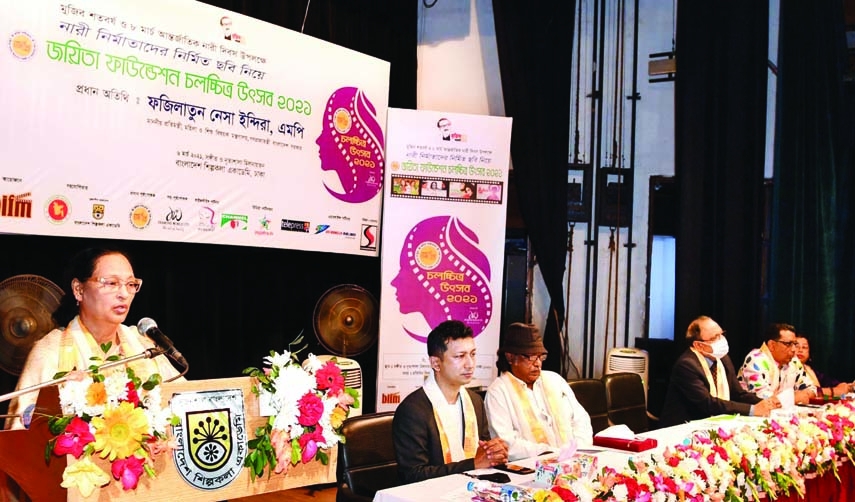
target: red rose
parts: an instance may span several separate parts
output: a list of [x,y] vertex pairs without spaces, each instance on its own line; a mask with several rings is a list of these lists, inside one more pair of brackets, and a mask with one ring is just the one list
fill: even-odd
[[304,426],[312,426],[317,424],[323,414],[324,408],[323,402],[316,394],[309,392],[304,395],[298,402],[298,406],[300,413],[298,420],[299,423]]

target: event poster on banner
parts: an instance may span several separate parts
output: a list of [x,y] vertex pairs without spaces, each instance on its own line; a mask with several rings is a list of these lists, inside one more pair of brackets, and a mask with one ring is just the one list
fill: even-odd
[[5,77],[0,82],[0,102],[7,124],[0,136],[4,158],[0,181],[0,233],[11,233],[226,244],[332,252],[377,256],[390,66],[387,62],[255,19],[196,2],[157,0],[89,0],[76,2],[41,0],[4,2],[0,8],[0,66]]
[[404,397],[421,386],[430,369],[426,348],[426,336],[436,326],[447,319],[460,320],[473,329],[477,350],[477,361],[472,386],[487,386],[497,374],[495,363],[500,331],[511,118],[396,109],[389,109],[387,150],[388,168],[386,172],[383,209],[383,245],[381,255],[381,298],[376,411],[393,411]]

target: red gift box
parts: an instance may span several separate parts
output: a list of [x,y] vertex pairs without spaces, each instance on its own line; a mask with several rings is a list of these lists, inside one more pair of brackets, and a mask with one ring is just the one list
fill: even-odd
[[628,451],[639,452],[655,448],[658,444],[656,439],[650,438],[644,438],[628,439],[594,436],[593,441],[594,445]]

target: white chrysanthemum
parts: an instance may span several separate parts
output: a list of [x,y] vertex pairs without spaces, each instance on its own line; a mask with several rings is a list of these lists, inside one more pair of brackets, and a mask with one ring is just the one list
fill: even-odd
[[331,416],[333,410],[337,407],[338,403],[338,396],[333,397],[325,396],[321,398],[324,406],[324,410],[322,415],[319,421],[320,424],[325,425],[330,424]]
[[125,372],[114,372],[105,378],[104,383],[105,390],[107,397],[107,402],[111,405],[116,405],[119,401],[127,399],[127,384],[130,380]]
[[296,424],[299,416],[298,402],[303,395],[316,389],[316,379],[304,371],[299,365],[289,364],[281,369],[278,377],[273,381],[276,391],[272,397],[271,405],[278,411],[272,427],[290,432],[290,427]]
[[691,457],[687,457],[680,462],[679,468],[683,470],[688,474],[693,472],[699,468],[699,464],[697,460]]
[[96,416],[103,414],[106,405],[102,403],[92,405],[88,404],[87,395],[90,387],[94,382],[88,378],[81,381],[69,381],[65,382],[66,391],[67,412],[65,405],[63,405],[62,388],[60,391],[61,407],[62,405],[64,414],[74,414],[82,417],[83,415]]
[[86,406],[86,396],[91,380],[87,378],[81,381],[73,380],[68,380],[59,386],[59,394],[60,404],[64,414],[69,415],[75,415],[82,416],[84,407]]
[[658,491],[651,494],[651,502],[667,502],[667,500],[668,494],[663,491]]
[[143,394],[139,395],[142,405],[147,408],[151,408],[160,409],[162,400],[161,391],[161,387],[156,385],[152,390],[148,391],[143,391]]
[[80,417],[83,414],[87,415],[91,417],[103,415],[106,407],[104,404],[90,405],[84,403],[83,407],[77,413]]
[[628,490],[625,484],[619,484],[614,486],[612,492],[615,500],[620,501],[628,501]]
[[694,490],[698,492],[702,492],[706,490],[708,486],[706,481],[699,475],[695,473],[691,473],[689,480],[694,484]]
[[282,368],[288,365],[292,362],[291,357],[291,353],[287,350],[280,353],[276,353],[271,356],[266,356],[263,361],[268,365],[272,367],[277,367]]
[[338,435],[329,425],[323,425],[322,428],[322,435],[324,439],[323,442],[318,445],[321,448],[331,448],[337,444],[340,439]]
[[306,368],[309,372],[313,374],[317,372],[325,363],[317,358],[314,354],[310,353],[307,358],[304,364],[306,364]]
[[296,400],[282,402],[279,407],[279,411],[276,414],[272,426],[275,429],[282,430],[290,433],[292,427],[298,425],[299,409]]
[[162,435],[165,435],[172,416],[172,412],[170,408],[161,408],[158,406],[154,407],[143,409],[148,420],[149,427],[148,434],[152,435],[156,432]]
[[332,412],[336,407],[338,402],[338,398],[328,398],[324,397],[322,401],[324,406],[324,411],[320,420],[319,419],[319,424],[322,428],[322,434],[324,438],[324,442],[318,446],[322,448],[330,448],[339,442],[339,436],[332,427],[331,422],[331,416]]

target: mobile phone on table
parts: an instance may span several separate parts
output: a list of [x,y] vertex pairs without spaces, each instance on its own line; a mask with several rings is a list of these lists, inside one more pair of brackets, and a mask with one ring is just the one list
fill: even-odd
[[494,466],[495,469],[497,469],[508,472],[523,475],[532,474],[536,471],[528,467],[523,466],[515,464],[503,464]]

